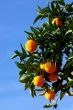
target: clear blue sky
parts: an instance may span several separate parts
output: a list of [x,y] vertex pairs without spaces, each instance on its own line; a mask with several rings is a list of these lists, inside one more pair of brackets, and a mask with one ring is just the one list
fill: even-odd
[[[12,54],[13,56],[13,51],[20,48],[20,42],[24,45],[26,40],[26,36],[24,32],[24,30],[29,30],[29,26],[32,25],[34,19],[36,15],[36,11],[37,5],[45,6],[47,2],[47,0],[1,0],[0,3],[0,110],[48,110],[43,108],[43,105],[48,103],[48,101],[43,97],[38,97],[34,98],[34,99],[30,96],[29,91],[24,91],[23,88],[23,84],[20,84],[18,81],[18,71],[19,71],[16,66],[13,59],[12,61],[11,59]],[[71,97],[67,97],[67,96],[63,99],[62,103],[61,101],[57,110],[73,110],[73,98]],[[73,0],[69,0],[69,2],[71,1]],[[67,3],[68,0],[66,0]]]

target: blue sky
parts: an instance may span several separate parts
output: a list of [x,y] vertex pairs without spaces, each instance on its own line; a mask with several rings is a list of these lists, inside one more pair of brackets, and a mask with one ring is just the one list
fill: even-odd
[[[23,84],[19,83],[18,80],[18,71],[19,71],[16,66],[14,62],[14,60],[11,60],[11,56],[13,55],[14,50],[19,49],[20,47],[20,42],[24,45],[26,41],[26,36],[24,32],[24,30],[29,30],[29,26],[32,25],[33,21],[36,16],[36,13],[37,5],[45,6],[47,2],[47,0],[1,0],[0,3],[0,110],[34,110],[45,110],[43,107],[44,103],[45,104],[49,102],[43,97],[38,97],[34,98],[34,99],[30,96],[29,91],[24,91],[23,88]],[[73,110],[73,104],[72,106],[73,99],[72,97],[68,97],[66,96],[63,100],[63,101],[59,103],[59,106],[57,110]],[[73,0],[69,0],[70,3]],[[66,2],[68,1],[66,0],[65,0]]]

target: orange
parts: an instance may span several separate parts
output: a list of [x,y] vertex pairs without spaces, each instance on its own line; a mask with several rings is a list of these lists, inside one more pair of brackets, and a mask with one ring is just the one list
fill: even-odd
[[34,40],[31,39],[27,41],[25,45],[26,50],[29,52],[34,52],[37,48],[37,42]]
[[53,92],[55,91],[49,90],[45,93],[45,98],[49,100],[50,100],[50,101],[55,99],[55,94],[57,93]]
[[52,74],[49,75],[49,80],[52,81],[57,81],[58,79],[58,74],[56,73]]
[[60,26],[62,26],[62,19],[60,18],[55,18],[52,20],[52,24],[57,24],[55,25],[59,27]]
[[40,69],[44,70],[45,66],[45,63],[40,63]]
[[56,70],[56,63],[53,63],[48,61],[48,62],[45,63],[45,67],[44,67],[46,72],[49,73],[54,73]]
[[33,84],[36,86],[43,86],[44,84],[44,78],[40,76],[35,76],[33,80]]

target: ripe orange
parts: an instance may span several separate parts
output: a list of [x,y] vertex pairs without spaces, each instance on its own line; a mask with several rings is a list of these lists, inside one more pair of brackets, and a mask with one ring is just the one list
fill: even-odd
[[52,24],[57,24],[55,25],[59,27],[60,26],[62,26],[62,19],[60,18],[55,18],[52,20]]
[[44,84],[44,78],[40,76],[35,76],[33,80],[33,84],[36,86],[43,86]]
[[45,63],[40,63],[40,69],[45,70]]
[[26,50],[29,52],[34,52],[37,48],[37,42],[34,40],[31,39],[27,41],[25,45]]
[[55,99],[55,93],[56,95],[55,91],[48,90],[45,94],[45,98],[49,100],[50,100],[50,101]]
[[49,73],[54,73],[56,70],[56,63],[53,63],[48,61],[48,62],[45,63],[45,67],[44,67],[46,72]]
[[57,81],[58,79],[58,74],[56,73],[52,73],[54,74],[49,74],[49,80],[52,81]]

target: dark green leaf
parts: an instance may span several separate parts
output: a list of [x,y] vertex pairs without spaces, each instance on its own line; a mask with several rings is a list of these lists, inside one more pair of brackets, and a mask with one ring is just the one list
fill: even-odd
[[31,83],[30,89],[30,93],[33,98],[35,97],[33,96],[36,96],[35,90],[35,86],[32,84]]
[[17,49],[15,52],[18,56],[21,56],[21,51],[20,53]]
[[21,70],[19,73],[19,80],[25,73],[25,71]]
[[23,83],[29,82],[27,81],[30,79],[30,75],[21,75],[23,76],[19,78],[19,81]]
[[60,3],[58,4],[64,5],[65,5],[65,4],[64,0],[56,0]]
[[73,80],[71,81],[69,81],[66,86],[66,88],[73,87]]
[[24,69],[25,65],[17,62],[15,62],[18,68],[20,69]]
[[17,57],[18,55],[15,53],[11,58],[13,59]]
[[34,29],[32,26],[30,27],[32,31],[35,35],[38,35],[38,31],[35,27]]
[[60,96],[60,100],[62,100],[65,94],[65,92],[61,92]]
[[26,34],[32,37],[33,35],[33,33],[25,31],[24,31]]
[[26,52],[23,47],[21,43],[20,42],[20,46],[23,54],[26,54]]
[[29,82],[25,83],[24,88],[24,90],[28,89],[29,85],[28,87],[28,83]]
[[71,61],[69,61],[69,62],[65,64],[64,69],[66,69],[70,68],[73,64],[73,60]]
[[41,20],[42,15],[38,15],[35,19],[33,23],[36,23],[40,18]]
[[48,104],[43,106],[45,107],[43,108],[48,108],[52,107],[57,108],[57,104]]

